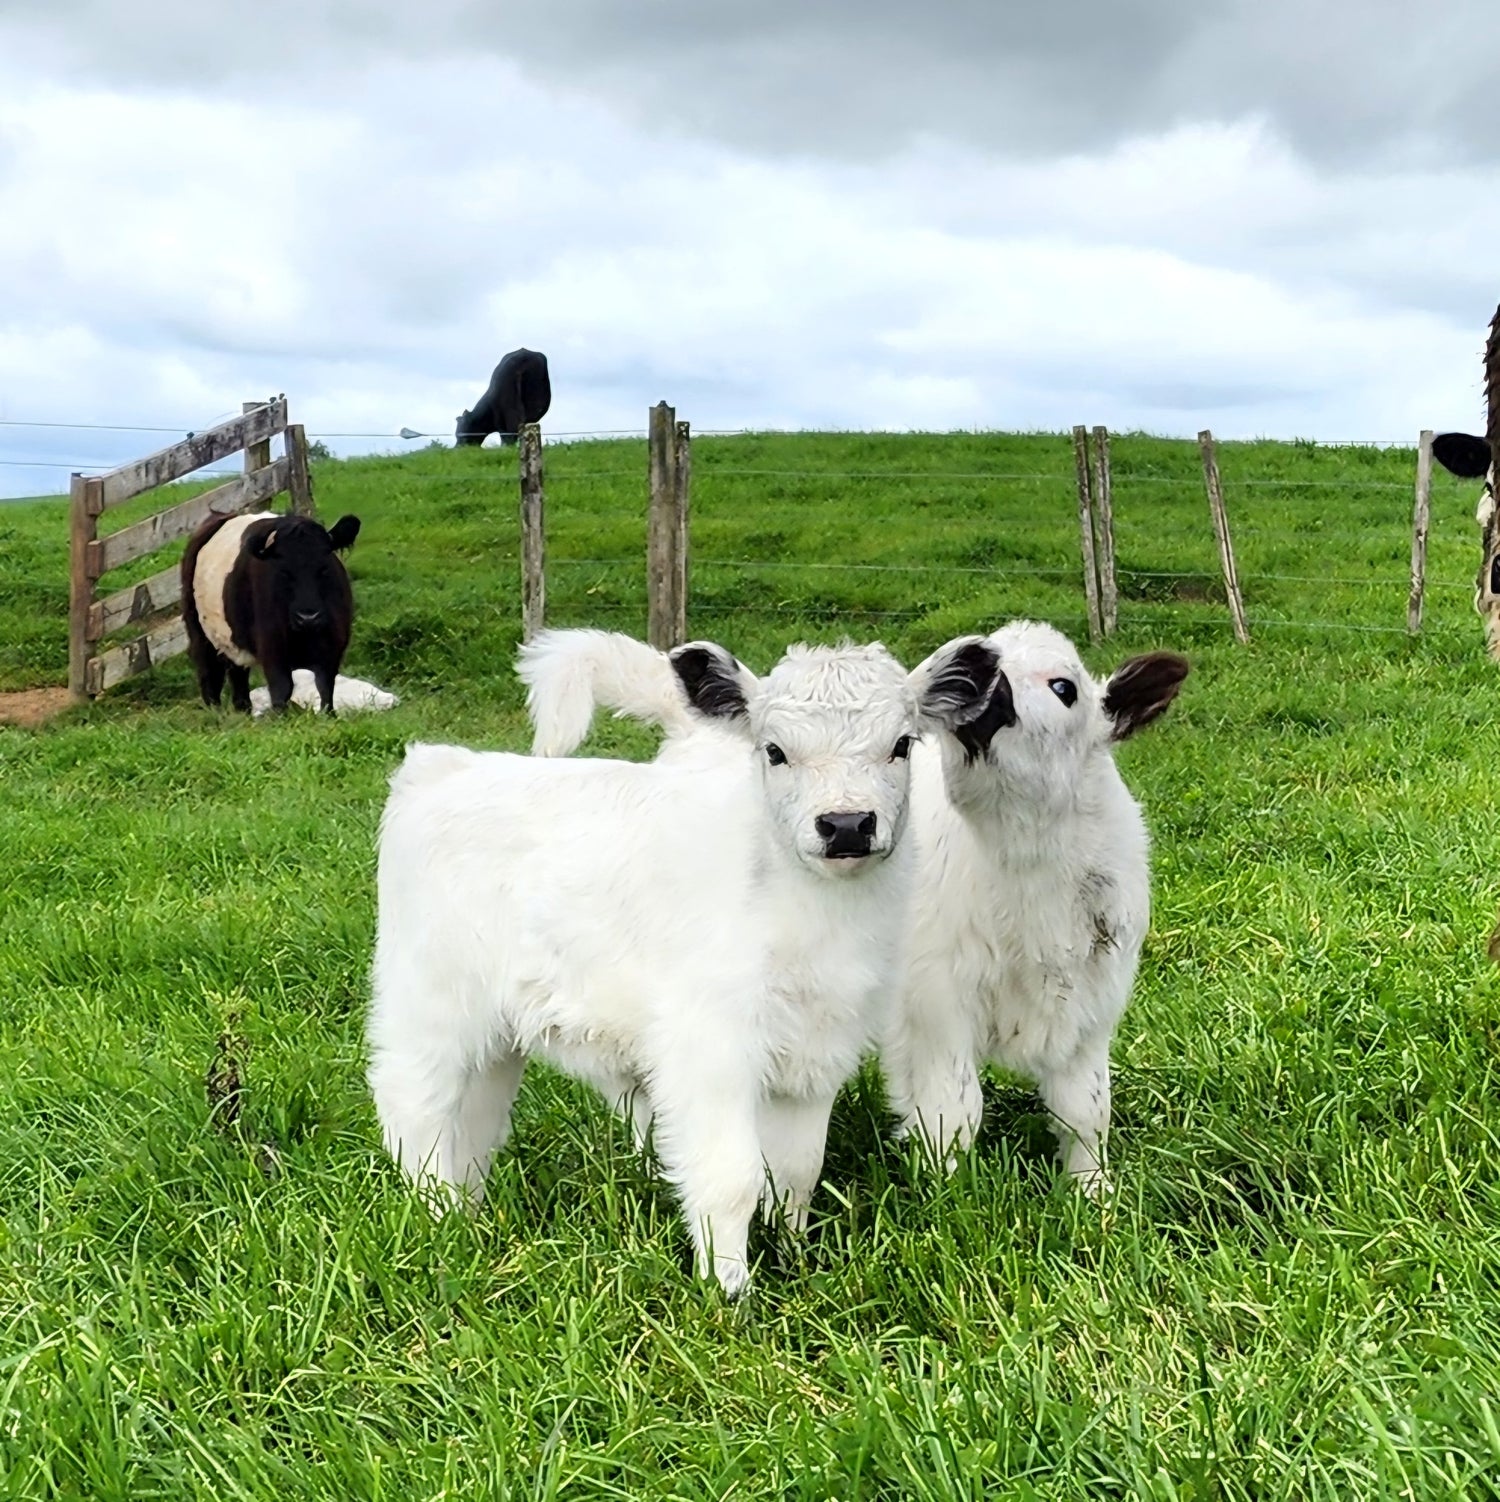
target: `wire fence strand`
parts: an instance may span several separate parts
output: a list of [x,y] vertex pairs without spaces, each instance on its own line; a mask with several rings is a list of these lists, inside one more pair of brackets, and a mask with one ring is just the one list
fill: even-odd
[[[996,577],[1016,576],[1070,579],[1077,576],[1079,567],[1039,567],[1002,561],[988,566],[956,565],[943,562],[904,564],[808,562],[699,556],[694,559],[695,568],[766,572],[807,572],[865,574],[926,574]],[[1248,581],[1318,585],[1334,584],[1368,588],[1407,589],[1407,581],[1375,577],[1282,574],[1246,569],[1243,576]],[[1212,577],[1209,570],[1166,570],[1121,566],[1117,573],[1128,582],[1146,579],[1199,580]],[[550,565],[556,567],[640,567],[641,559],[633,556],[554,558]],[[1472,591],[1472,583],[1457,581],[1428,581],[1427,587]]]
[[[827,602],[734,604],[695,597],[692,606],[695,616],[752,615],[802,621],[832,617],[863,620],[918,620],[962,606],[961,601],[947,601],[929,608],[873,609],[842,603],[835,606]],[[1396,637],[1417,642],[1403,626],[1280,617],[1252,611],[1247,618],[1251,630],[1296,630]],[[1178,602],[1162,602],[1159,616],[1148,616],[1137,601],[1130,609],[1120,611],[1120,627],[1141,630],[1173,625],[1230,632],[1228,617],[1221,612],[1185,616]],[[638,602],[588,600],[586,612],[579,612],[579,602],[564,600],[550,602],[562,618],[581,613],[593,617],[644,616],[646,606],[643,599]],[[1423,636],[1462,638],[1470,633],[1456,622],[1424,627]],[[1084,613],[1049,612],[1047,618],[1051,624],[1076,626],[1088,623]]]

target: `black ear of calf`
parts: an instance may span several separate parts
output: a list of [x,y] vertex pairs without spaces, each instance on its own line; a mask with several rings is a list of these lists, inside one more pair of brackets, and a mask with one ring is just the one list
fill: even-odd
[[1002,729],[1012,727],[1018,723],[1010,681],[1003,671],[998,671],[994,687],[984,708],[977,717],[956,727],[953,733],[965,750],[967,762],[972,763],[985,755],[996,733]]
[[346,515],[338,519],[329,530],[330,545],[337,551],[346,549],[353,544],[361,528],[360,518],[353,515]]
[[1448,471],[1461,478],[1480,478],[1487,474],[1493,459],[1490,445],[1484,438],[1464,433],[1450,432],[1435,435],[1432,444],[1433,458]]
[[998,654],[982,637],[954,643],[935,661],[923,697],[923,710],[940,721],[951,726],[972,718],[983,703],[998,670]]
[[689,701],[698,712],[713,718],[733,719],[748,713],[744,690],[735,673],[739,665],[730,654],[715,645],[694,643],[672,650],[669,659]]
[[1166,711],[1177,695],[1190,669],[1189,660],[1177,653],[1155,652],[1128,659],[1106,683],[1103,701],[1104,711],[1113,723],[1112,740],[1123,740],[1153,721]]

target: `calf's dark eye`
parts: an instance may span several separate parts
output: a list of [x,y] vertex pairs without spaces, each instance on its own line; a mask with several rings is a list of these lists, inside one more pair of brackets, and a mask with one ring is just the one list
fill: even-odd
[[769,744],[764,748],[768,762],[773,766],[786,765],[787,757],[780,747],[774,744]]
[[1077,701],[1077,689],[1073,681],[1065,678],[1049,680],[1048,686],[1064,705],[1070,707]]
[[903,735],[897,741],[891,754],[891,760],[905,760],[909,755],[913,738],[909,735]]

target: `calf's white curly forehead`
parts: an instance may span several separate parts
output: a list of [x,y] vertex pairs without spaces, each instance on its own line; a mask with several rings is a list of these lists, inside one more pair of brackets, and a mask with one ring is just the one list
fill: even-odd
[[907,672],[882,644],[813,646],[799,644],[791,646],[762,682],[765,699],[805,703],[837,709],[859,709],[876,701],[898,699],[904,694],[914,702],[907,685]]
[[759,733],[790,734],[799,729],[821,736],[831,729],[854,740],[868,735],[880,739],[909,727],[916,714],[916,697],[905,668],[879,643],[859,646],[792,646],[759,685],[750,707],[752,722]]
[[1045,622],[1017,621],[1003,626],[991,636],[990,641],[1001,652],[1001,667],[1006,667],[1007,657],[1015,664],[1031,657],[1040,662],[1055,658],[1081,671],[1082,665],[1075,644],[1060,631]]

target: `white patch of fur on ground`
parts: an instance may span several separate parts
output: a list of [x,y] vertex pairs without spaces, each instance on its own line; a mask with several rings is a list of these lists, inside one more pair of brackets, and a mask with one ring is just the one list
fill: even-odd
[[[384,711],[400,703],[398,696],[360,679],[338,675],[334,684],[333,707],[336,714]],[[313,673],[308,668],[293,669],[293,688],[290,704],[318,713],[322,711]],[[270,691],[262,685],[251,691],[251,713],[258,717],[270,712]]]

